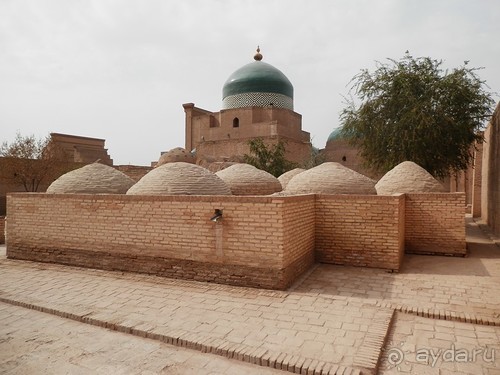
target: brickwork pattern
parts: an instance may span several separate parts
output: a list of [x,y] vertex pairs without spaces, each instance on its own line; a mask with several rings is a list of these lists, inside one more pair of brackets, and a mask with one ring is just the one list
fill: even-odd
[[125,165],[119,165],[113,167],[122,172],[137,182],[138,181],[145,175],[154,168],[152,167],[145,166]]
[[[393,311],[345,298],[324,298],[314,293],[299,293],[262,290],[160,278],[151,276],[63,267],[59,265],[42,265],[0,258],[0,287],[3,292],[0,301],[56,315],[105,328],[161,341],[178,346],[215,354],[245,362],[301,374],[322,374],[373,373],[383,342],[379,340],[388,333]],[[38,285],[37,293],[33,294],[33,285]],[[357,355],[361,347],[363,354]]]
[[279,370],[257,366],[210,354],[173,346],[159,340],[144,338],[148,333],[141,336],[117,332],[63,318],[62,314],[52,315],[32,309],[0,303],[0,337],[0,367],[3,374],[18,375],[47,373],[56,374],[173,374],[220,375],[248,374],[257,375],[284,375]]
[[441,194],[414,194],[406,194],[405,245],[405,252],[409,253],[424,254],[433,254],[466,255],[465,229],[465,193]]
[[382,268],[394,270],[399,270],[403,256],[403,248],[404,230],[402,226],[404,219],[404,196],[370,196],[348,195],[318,195],[316,202],[316,241],[315,246],[317,259],[321,262],[334,264]]
[[283,204],[283,221],[284,227],[283,236],[283,242],[284,248],[288,250],[283,253],[283,262],[286,268],[290,273],[286,279],[296,279],[297,275],[301,275],[311,267],[315,259],[314,253],[315,239],[315,195],[307,195],[309,196],[291,197],[287,198]]
[[[389,273],[379,269],[321,265],[287,292],[271,291],[161,278],[146,275],[85,269],[5,259],[5,246],[0,246],[0,312],[1,316],[0,334],[5,336],[0,349],[0,367],[10,373],[24,374],[40,368],[50,371],[75,373],[156,372],[210,374],[260,373],[274,370],[263,367],[242,367],[260,365],[294,373],[307,374],[496,374],[499,367],[500,321],[498,317],[500,265],[497,260],[498,247],[486,227],[467,218],[467,242],[470,253],[468,257],[435,257],[408,255],[400,273]],[[488,350],[488,356],[479,355],[471,360],[446,359],[443,350],[465,350],[470,354]],[[427,349],[437,353],[436,361],[424,363],[415,357],[416,350]],[[153,348],[163,342],[178,346],[167,349],[178,353],[159,353]],[[66,320],[65,324],[59,316],[107,329],[101,330]],[[129,334],[120,339],[113,330]],[[184,363],[178,367],[172,363],[179,359]],[[2,306],[2,301],[16,306]]]
[[[286,198],[254,197],[243,198],[229,197],[171,196],[157,197],[109,195],[70,195],[15,194],[9,197],[9,225],[8,257],[14,258],[54,262],[90,267],[152,273],[160,275],[243,285],[282,289],[289,285],[298,275],[285,269],[290,265],[294,271],[305,271],[313,256],[313,213],[314,197],[298,197]],[[305,211],[309,211],[309,234],[303,237],[309,239],[308,245],[303,247],[301,241],[289,242],[284,230],[283,205],[287,199],[300,206],[302,200],[308,201]],[[223,210],[223,221],[215,224],[210,219],[216,209]],[[299,234],[304,232],[293,229],[301,224],[296,220],[290,227]],[[289,252],[294,256],[285,263],[283,254]]]
[[[280,289],[288,287],[313,265],[315,254],[318,262],[399,270],[406,246],[408,251],[438,252],[442,254],[465,254],[465,242],[463,194],[414,194],[406,196],[314,195],[273,197],[197,196],[59,195],[21,193],[9,195],[8,256],[12,258],[58,263],[110,270],[121,270],[181,278],[257,287]],[[209,220],[217,208],[223,212],[223,220],[216,223]]]
[[[226,136],[226,140],[210,141],[206,140],[198,144],[196,148],[198,158],[202,160],[210,158],[216,158],[212,161],[218,161],[233,160],[236,158],[243,158],[243,155],[250,154],[250,148],[247,142],[255,137],[250,137],[242,139],[230,138]],[[306,163],[310,157],[310,144],[296,141],[294,139],[283,136],[278,137],[273,135],[274,136],[260,136],[266,144],[272,144],[280,140],[286,142],[285,158],[288,160],[302,165]]]

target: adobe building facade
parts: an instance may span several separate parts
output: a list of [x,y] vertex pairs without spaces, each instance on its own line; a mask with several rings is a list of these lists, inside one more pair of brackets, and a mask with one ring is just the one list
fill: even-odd
[[[67,163],[74,167],[80,167],[86,164],[92,163],[99,159],[102,164],[113,166],[113,161],[109,155],[105,146],[105,140],[101,139],[81,136],[57,133],[50,133],[50,138],[49,145],[53,145],[64,152],[64,159],[61,163]],[[8,192],[20,192],[25,191],[24,186],[18,183],[16,179],[9,175],[12,171],[9,167],[9,161],[5,158],[0,158],[0,215],[6,215],[6,196]],[[48,179],[39,185],[38,191],[44,192],[53,181]],[[60,170],[64,171],[64,167]],[[52,176],[56,178],[60,176]]]
[[349,141],[343,138],[341,134],[341,128],[336,128],[328,137],[325,147],[321,152],[322,158],[325,162],[336,162],[359,173],[376,180],[380,179],[383,175],[383,173],[378,173],[364,166],[363,159],[358,148],[352,146]]
[[301,165],[307,162],[311,155],[310,134],[302,130],[302,116],[293,110],[293,86],[286,76],[282,72],[271,65],[262,61],[262,56],[258,48],[253,62],[245,65],[233,73],[224,84],[223,91],[222,109],[218,112],[213,112],[196,107],[194,103],[183,104],[185,115],[185,150],[190,151],[195,151],[199,163],[208,162],[241,161],[244,155],[249,153],[248,141],[255,138],[260,138],[268,145],[282,141],[286,143],[286,158]]
[[105,147],[105,140],[96,138],[87,137],[58,133],[50,133],[51,138],[50,142],[61,148],[65,153],[69,161],[79,163],[88,164],[94,162],[99,159],[101,164],[105,164],[111,166],[113,165],[113,161],[109,156],[108,151]]

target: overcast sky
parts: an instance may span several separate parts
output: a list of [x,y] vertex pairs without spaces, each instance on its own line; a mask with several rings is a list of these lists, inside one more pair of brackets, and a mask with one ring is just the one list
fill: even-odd
[[45,136],[51,131],[105,139],[109,153],[116,164],[148,165],[159,158],[160,152],[184,145],[184,118],[183,103],[194,102],[196,106],[215,112],[221,109],[222,86],[230,74],[243,65],[252,61],[256,46],[260,45],[264,60],[281,70],[295,86],[295,111],[303,115],[303,129],[310,132],[315,146],[323,148],[330,132],[339,125],[339,116],[350,79],[363,68],[373,69],[375,60],[400,59],[408,49],[413,56],[428,56],[445,61],[445,67],[458,67],[467,59],[472,67],[485,67],[478,74],[489,84],[491,92],[500,92],[500,0],[346,0],[298,1],[254,0],[250,1],[224,0],[0,0],[0,141],[13,141],[15,134]]

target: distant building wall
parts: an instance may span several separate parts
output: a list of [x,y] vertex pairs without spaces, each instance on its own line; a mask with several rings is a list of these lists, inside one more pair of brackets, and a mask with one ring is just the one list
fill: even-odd
[[102,164],[113,166],[113,161],[108,154],[107,149],[105,149],[105,140],[103,139],[93,138],[73,135],[56,133],[51,133],[51,142],[63,149],[68,157],[68,161],[87,164],[92,163],[99,159]]
[[364,175],[377,180],[381,178],[383,175],[365,167],[363,158],[361,157],[359,149],[349,144],[347,140],[339,138],[328,141],[325,147],[322,151],[322,156],[325,162],[336,162],[342,164],[342,165]]
[[[233,140],[229,139],[220,141],[206,141],[197,145],[197,158],[208,161],[238,161],[243,162],[243,156],[246,154],[250,154],[250,148],[248,142],[251,138],[245,139]],[[302,166],[311,156],[310,144],[306,144],[284,137],[271,136],[263,139],[264,143],[268,146],[276,143],[280,140],[285,142],[285,157],[287,160],[295,162]]]
[[493,231],[495,235],[500,235],[500,102],[495,110],[491,120],[484,133],[483,154],[482,191],[481,217]]
[[6,196],[8,192],[24,192],[25,188],[20,184],[14,182],[11,175],[9,177],[10,169],[6,166],[10,163],[5,159],[7,158],[0,157],[0,215],[6,215]]
[[[64,156],[65,160],[61,161],[60,168],[51,172],[50,176],[46,176],[37,191],[44,192],[53,181],[61,175],[72,169],[78,168],[100,159],[102,164],[113,165],[113,161],[108,154],[105,148],[105,140],[101,139],[56,133],[51,133],[50,144],[55,145],[64,151]],[[25,192],[25,187],[7,174],[12,172],[11,168],[7,167],[9,163],[7,158],[0,157],[0,215],[6,215],[6,194],[9,192]]]
[[196,148],[197,159],[216,161],[235,160],[249,152],[248,141],[255,138],[261,138],[267,143],[275,143],[281,140],[286,142],[287,156],[288,160],[302,164],[306,163],[311,155],[310,134],[302,130],[302,116],[292,110],[270,106],[266,107],[250,107],[222,110],[218,112],[212,112],[195,107],[193,103],[187,103],[183,105],[185,112],[185,127],[186,131],[185,148],[188,152]]
[[132,179],[137,182],[139,180],[146,174],[154,168],[152,167],[145,166],[125,165],[119,165],[113,167],[125,174]]
[[404,195],[392,196],[329,195],[318,195],[316,202],[316,241],[315,248],[318,261],[328,263],[344,265],[373,267],[399,270],[404,254]]
[[465,228],[465,193],[419,194],[414,193],[412,194],[406,194],[405,233],[405,249],[406,253],[427,254],[466,255]]
[[476,148],[474,151],[474,158],[472,172],[472,206],[471,213],[474,218],[481,217],[481,211],[482,189],[482,178],[483,146],[482,142],[477,144]]
[[[10,174],[14,174],[12,165],[6,157],[0,157],[0,215],[6,215],[6,195],[10,192],[25,192],[26,190],[23,184],[19,182]],[[54,166],[54,169],[47,173],[39,184],[37,192],[45,192],[52,182],[62,174],[70,170],[83,166],[83,164],[62,162]],[[36,168],[38,160],[31,160],[30,163],[32,168]]]

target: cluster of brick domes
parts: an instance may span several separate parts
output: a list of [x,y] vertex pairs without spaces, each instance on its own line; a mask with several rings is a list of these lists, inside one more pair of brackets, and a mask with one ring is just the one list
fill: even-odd
[[156,195],[268,195],[276,193],[284,195],[309,194],[338,194],[389,195],[397,193],[426,192],[444,192],[443,186],[426,171],[413,162],[403,162],[390,171],[377,182],[338,163],[328,162],[307,170],[298,168],[285,173],[279,179],[264,171],[243,163],[234,164],[216,173],[195,164],[183,162],[169,162],[153,169],[136,183],[129,177],[112,167],[98,163],[91,164],[65,174],[51,184],[46,193],[101,194]]

